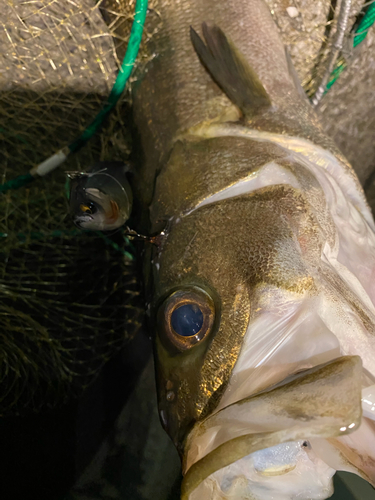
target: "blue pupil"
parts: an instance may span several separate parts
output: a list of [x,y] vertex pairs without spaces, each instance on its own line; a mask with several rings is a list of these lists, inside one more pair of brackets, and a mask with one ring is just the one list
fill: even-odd
[[177,334],[184,337],[196,335],[201,329],[203,324],[203,314],[201,310],[197,305],[193,304],[187,304],[179,307],[174,310],[171,316],[171,323],[172,327]]

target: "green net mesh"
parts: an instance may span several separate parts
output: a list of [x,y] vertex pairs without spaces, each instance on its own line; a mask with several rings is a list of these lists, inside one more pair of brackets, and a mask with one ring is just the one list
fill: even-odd
[[[91,382],[105,362],[135,334],[141,324],[142,310],[134,260],[128,258],[133,251],[120,233],[105,238],[97,234],[83,233],[75,230],[68,212],[64,173],[59,171],[24,188],[0,195],[0,383],[0,414],[4,415],[39,409],[64,402],[69,396],[78,394]],[[62,0],[46,2],[2,0],[0,40],[0,134],[1,182],[7,181],[21,175],[76,138],[100,110],[116,78],[119,62],[116,50],[125,51],[127,40],[114,37],[104,18],[113,26],[123,26],[126,32],[130,31],[134,4],[130,1],[126,11],[116,12],[117,4],[105,7],[103,3]],[[98,159],[127,160],[131,146],[127,123],[128,107],[122,100],[99,134],[65,164],[67,170],[85,170]]]

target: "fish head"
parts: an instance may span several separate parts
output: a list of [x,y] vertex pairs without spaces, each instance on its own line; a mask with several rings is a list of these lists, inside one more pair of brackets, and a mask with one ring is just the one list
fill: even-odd
[[[288,375],[341,356],[337,340],[321,321],[308,313],[319,294],[319,286],[311,269],[319,262],[324,235],[303,194],[290,185],[268,187],[243,195],[202,206],[171,224],[165,240],[154,256],[155,299],[153,308],[156,327],[155,351],[161,421],[180,453],[187,479],[195,472],[205,480],[205,462],[209,462],[209,473],[221,470],[224,464],[244,468],[243,460],[256,451],[259,456],[246,459],[247,480],[258,480],[259,488],[273,476],[289,474],[286,484],[290,483],[290,474],[300,478],[302,469],[309,469],[310,489],[306,483],[299,485],[311,492],[324,490],[327,495],[331,490],[332,469],[314,454],[310,447],[302,445],[311,435],[328,436],[340,434],[340,428],[359,423],[360,415],[359,396],[360,362],[359,358],[334,375],[347,395],[349,410],[345,415],[342,411],[342,393],[334,383],[326,384],[325,393],[322,397],[322,374],[311,374],[311,391],[308,397],[296,397],[298,392],[280,388],[273,394],[252,400],[256,394],[285,379]],[[309,347],[293,342],[301,331],[310,336]],[[323,354],[314,361],[314,345],[318,344]],[[229,462],[219,454],[223,446],[228,448]],[[273,458],[265,460],[259,453],[264,447]],[[252,435],[257,442],[240,445]],[[268,464],[260,471],[258,461]],[[329,407],[330,417],[321,417]],[[276,446],[274,454],[268,450]]]
[[103,231],[114,230],[124,225],[130,215],[132,199],[131,195],[130,186],[125,178],[119,179],[105,169],[92,173],[78,173],[70,174],[71,183],[70,190],[70,210],[75,224],[80,228],[86,230],[96,230]]
[[202,207],[182,219],[171,228],[155,263],[158,269],[155,279],[158,289],[155,295],[157,306],[157,335],[156,340],[162,411],[165,416],[166,426],[174,435],[176,444],[180,442],[189,427],[194,422],[210,413],[222,396],[228,384],[229,377],[237,360],[251,317],[255,315],[273,288],[284,291],[286,295],[303,296],[314,291],[314,281],[304,263],[297,237],[303,238],[302,229],[297,222],[301,217],[301,211],[295,208],[301,202],[289,188],[281,187],[238,197]]

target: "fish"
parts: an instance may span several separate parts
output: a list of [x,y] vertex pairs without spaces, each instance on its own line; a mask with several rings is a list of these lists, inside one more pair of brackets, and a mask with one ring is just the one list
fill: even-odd
[[90,168],[88,172],[68,172],[67,174],[70,181],[70,194],[69,198],[70,210],[75,224],[80,228],[85,230],[100,231],[108,231],[115,230],[123,226],[129,218],[132,210],[132,192],[126,176],[129,170],[129,166],[121,162],[98,162]]
[[138,163],[131,186],[137,205],[137,229],[145,234],[161,234],[156,245],[146,245],[142,253],[149,328],[153,335],[159,413],[162,425],[174,443],[181,458],[183,478],[181,500],[220,499],[282,500],[327,498],[333,494],[333,476],[337,470],[353,472],[375,485],[375,389],[375,224],[354,169],[324,131],[317,114],[305,96],[290,57],[281,40],[273,18],[263,0],[159,0],[150,14],[148,50],[152,56],[144,70],[140,66],[132,92],[134,125],[137,131]]

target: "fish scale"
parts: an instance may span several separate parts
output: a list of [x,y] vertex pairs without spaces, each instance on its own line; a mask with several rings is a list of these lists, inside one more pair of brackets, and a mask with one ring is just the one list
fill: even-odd
[[[133,186],[139,209],[139,229],[154,234],[165,228],[158,245],[150,246],[143,253],[145,286],[151,305],[149,323],[154,335],[159,408],[164,426],[179,451],[183,464],[182,500],[206,498],[272,500],[277,493],[282,500],[328,498],[332,493],[332,475],[343,466],[372,482],[375,478],[367,443],[375,442],[375,434],[364,416],[361,421],[361,391],[375,376],[374,300],[375,246],[374,223],[361,187],[350,164],[323,130],[316,114],[305,97],[272,18],[263,0],[174,2],[162,0],[156,4],[162,22],[150,42],[154,55],[133,90],[133,112],[142,151]],[[187,303],[202,313],[202,327],[182,337],[173,327],[173,312]],[[328,458],[320,442],[332,443],[333,451]]]

